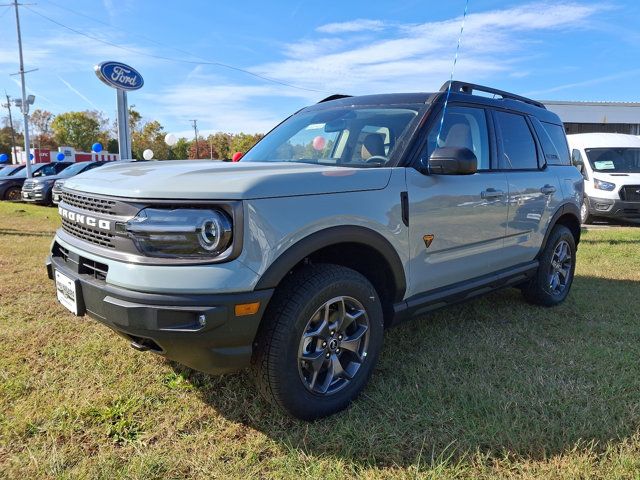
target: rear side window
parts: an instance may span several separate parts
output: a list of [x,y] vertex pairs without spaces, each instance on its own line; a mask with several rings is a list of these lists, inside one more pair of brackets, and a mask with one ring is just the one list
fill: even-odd
[[525,119],[522,115],[496,111],[495,116],[496,121],[501,134],[502,146],[502,151],[499,157],[499,163],[498,168],[503,169],[538,169],[538,163],[536,145],[531,133],[531,131]]
[[[553,144],[559,157],[557,161],[553,161],[547,157],[547,163],[553,165],[569,165],[571,164],[568,144],[566,138],[564,127],[561,125],[553,124],[546,122],[539,122],[543,128],[546,135],[537,135],[540,137],[548,137]],[[545,158],[546,156],[546,148],[545,150]],[[543,150],[544,148],[544,142],[543,144]],[[541,141],[545,141],[541,139]]]

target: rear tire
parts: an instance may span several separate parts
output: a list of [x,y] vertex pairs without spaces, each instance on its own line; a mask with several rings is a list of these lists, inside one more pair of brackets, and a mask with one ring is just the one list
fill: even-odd
[[381,349],[383,338],[383,313],[380,300],[372,284],[358,272],[342,266],[327,264],[318,264],[304,267],[287,277],[278,288],[268,307],[257,336],[252,362],[252,371],[260,390],[266,398],[293,416],[308,421],[327,416],[346,408],[364,388],[370,377]]
[[522,293],[527,301],[534,304],[546,306],[555,306],[564,301],[570,290],[574,276],[576,260],[576,246],[574,237],[570,230],[563,225],[556,225],[549,236],[547,243],[539,258],[539,267],[534,277],[522,287]]
[[13,201],[17,201],[21,200],[21,191],[20,187],[11,187],[6,190],[4,197],[4,200]]

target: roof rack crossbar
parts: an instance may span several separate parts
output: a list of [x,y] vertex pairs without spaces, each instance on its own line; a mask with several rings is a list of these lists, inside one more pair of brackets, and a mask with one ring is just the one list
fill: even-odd
[[[546,109],[546,107],[541,103],[532,99],[497,89],[461,81],[451,81],[451,91],[455,92],[473,94],[473,91],[480,91],[491,94],[498,95],[504,99],[510,99],[526,103],[541,108]],[[446,81],[439,90],[442,92],[448,91],[450,81]]]
[[351,97],[353,95],[337,94],[333,94],[317,102],[318,104],[334,100]]

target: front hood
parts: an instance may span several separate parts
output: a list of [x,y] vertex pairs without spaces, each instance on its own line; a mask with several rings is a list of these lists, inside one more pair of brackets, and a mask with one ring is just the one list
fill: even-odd
[[163,161],[109,165],[80,174],[65,181],[65,188],[91,193],[120,197],[164,199],[250,199],[334,193],[382,189],[387,185],[392,171],[388,168],[350,168],[286,162],[270,163],[246,162],[234,163],[184,160],[180,161]]

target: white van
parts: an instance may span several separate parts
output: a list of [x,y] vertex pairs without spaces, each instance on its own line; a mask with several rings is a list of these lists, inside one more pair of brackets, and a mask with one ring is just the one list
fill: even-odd
[[572,162],[581,172],[584,178],[584,200],[581,210],[582,223],[590,223],[594,218],[601,217],[615,218],[629,220],[640,220],[640,136],[608,133],[589,133],[587,134],[576,134],[567,136],[572,155]]

